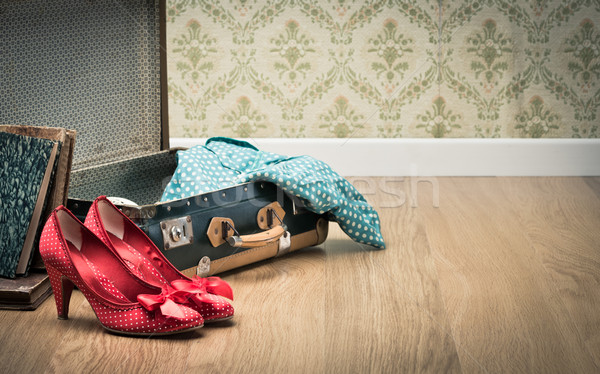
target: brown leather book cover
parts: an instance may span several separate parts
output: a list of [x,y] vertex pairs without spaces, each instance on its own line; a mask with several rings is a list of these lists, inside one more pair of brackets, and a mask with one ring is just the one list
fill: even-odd
[[0,278],[0,309],[32,310],[37,308],[51,293],[51,287],[47,273],[32,272],[28,277],[19,277],[12,279]]

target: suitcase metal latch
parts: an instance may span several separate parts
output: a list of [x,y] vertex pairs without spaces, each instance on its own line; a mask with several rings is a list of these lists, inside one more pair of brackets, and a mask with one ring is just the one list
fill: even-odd
[[289,231],[285,231],[283,235],[280,237],[279,242],[278,251],[276,255],[276,257],[278,257],[286,254],[290,252],[291,246],[291,235]]
[[160,226],[162,232],[164,249],[169,250],[181,246],[189,244],[193,242],[193,232],[191,216],[186,216],[161,222]]
[[196,274],[197,276],[202,278],[207,277],[210,273],[211,261],[209,257],[207,256],[203,256],[200,260],[196,269]]

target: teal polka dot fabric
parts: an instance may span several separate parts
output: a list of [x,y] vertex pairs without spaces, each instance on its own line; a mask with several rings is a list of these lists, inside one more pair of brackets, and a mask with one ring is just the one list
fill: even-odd
[[204,146],[197,146],[177,153],[177,167],[171,180],[164,191],[161,201],[171,201],[225,188],[242,183],[262,181],[274,183],[286,192],[302,199],[307,209],[319,214],[327,213],[331,220],[335,220],[349,237],[358,242],[385,249],[385,244],[381,234],[379,217],[376,211],[352,185],[323,162],[308,156],[288,157],[259,150],[247,142],[226,138],[218,137],[209,139]]

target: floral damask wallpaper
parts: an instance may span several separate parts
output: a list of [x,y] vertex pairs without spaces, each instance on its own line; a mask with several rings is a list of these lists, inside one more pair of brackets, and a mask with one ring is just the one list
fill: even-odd
[[168,0],[167,25],[170,127],[172,137],[230,136],[235,137],[542,137],[585,138],[598,136],[600,97],[600,2],[596,0],[555,1],[551,0],[461,0],[366,1],[351,0],[307,1],[213,0]]

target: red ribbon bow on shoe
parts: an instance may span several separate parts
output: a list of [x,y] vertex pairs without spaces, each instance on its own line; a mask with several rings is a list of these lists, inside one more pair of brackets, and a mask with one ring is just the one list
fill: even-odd
[[201,278],[194,276],[191,281],[185,280],[176,280],[172,282],[172,286],[177,290],[197,295],[199,300],[206,303],[213,303],[215,302],[214,298],[208,297],[207,294],[211,294],[225,297],[233,301],[233,292],[229,284],[218,277]]
[[137,297],[138,302],[148,311],[154,311],[157,319],[166,318],[172,318],[180,320],[185,320],[185,315],[184,310],[181,305],[176,302],[182,302],[186,299],[182,299],[179,292],[170,287],[166,288],[163,288],[161,294],[139,294]]

